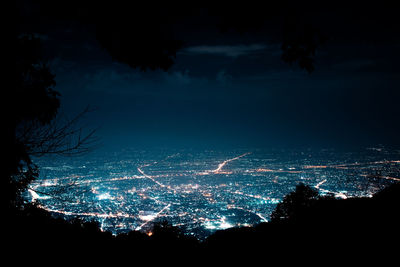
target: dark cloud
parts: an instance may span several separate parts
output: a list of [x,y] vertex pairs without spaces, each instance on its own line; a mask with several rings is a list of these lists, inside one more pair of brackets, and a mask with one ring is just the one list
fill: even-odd
[[229,57],[235,57],[257,53],[265,51],[269,46],[262,44],[251,44],[249,45],[205,45],[195,46],[189,47],[183,50],[184,53],[198,54],[200,55],[204,54],[221,55]]

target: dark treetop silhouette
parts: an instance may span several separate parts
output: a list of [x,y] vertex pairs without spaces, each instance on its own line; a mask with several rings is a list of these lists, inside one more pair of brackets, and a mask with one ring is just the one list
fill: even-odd
[[15,38],[16,52],[15,87],[6,94],[8,114],[5,121],[5,131],[4,148],[7,155],[4,168],[5,179],[1,179],[7,194],[8,208],[18,207],[22,204],[21,193],[33,179],[37,179],[38,171],[37,166],[33,163],[31,157],[49,154],[77,154],[87,151],[94,142],[94,131],[85,132],[78,124],[80,118],[87,110],[69,121],[57,116],[60,105],[59,93],[54,90],[55,83],[54,76],[42,58],[40,40],[32,35],[22,35]]

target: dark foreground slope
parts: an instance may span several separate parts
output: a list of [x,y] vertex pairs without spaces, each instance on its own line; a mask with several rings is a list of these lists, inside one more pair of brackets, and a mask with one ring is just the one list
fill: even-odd
[[17,211],[7,217],[7,225],[3,233],[6,255],[18,255],[12,257],[19,262],[29,263],[38,261],[42,263],[53,263],[57,265],[61,263],[76,264],[76,263],[99,264],[107,262],[121,263],[125,261],[137,262],[137,260],[154,261],[153,255],[166,255],[172,252],[186,253],[190,252],[194,253],[199,251],[201,245],[196,239],[188,237],[171,225],[162,223],[154,226],[154,235],[150,236],[137,231],[133,231],[115,236],[108,232],[102,232],[97,222],[88,222],[78,219],[67,221],[61,218],[55,218],[47,212],[39,208],[33,206],[21,211]]
[[319,258],[342,260],[354,259],[364,261],[374,258],[384,259],[396,256],[399,251],[400,233],[400,184],[395,184],[381,191],[370,198],[357,198],[342,200],[330,198],[322,198],[311,202],[306,206],[294,211],[290,218],[262,224],[251,228],[235,228],[217,232],[207,240],[205,246],[212,251],[222,248],[239,253],[250,253],[262,250],[264,252],[257,256],[268,254],[272,255],[283,254],[289,257],[283,257],[282,260],[292,260],[291,256],[297,255],[312,260]]
[[18,261],[38,259],[49,261],[78,261],[96,262],[126,260],[136,261],[138,258],[153,261],[163,259],[178,259],[189,258],[204,262],[214,256],[235,261],[236,258],[265,259],[276,256],[282,262],[298,259],[314,261],[319,258],[347,261],[349,256],[354,260],[367,261],[371,258],[388,258],[396,255],[399,248],[399,222],[400,184],[395,184],[378,193],[372,198],[360,198],[341,200],[330,198],[322,198],[312,201],[292,212],[290,217],[252,227],[235,228],[217,232],[202,243],[181,233],[178,229],[167,224],[156,225],[152,237],[133,231],[128,234],[116,236],[101,231],[96,223],[84,223],[79,220],[68,222],[62,219],[55,219],[46,212],[34,207],[29,208],[22,212],[13,212],[7,218],[8,225],[3,231],[7,255],[13,252],[20,256],[13,258]]

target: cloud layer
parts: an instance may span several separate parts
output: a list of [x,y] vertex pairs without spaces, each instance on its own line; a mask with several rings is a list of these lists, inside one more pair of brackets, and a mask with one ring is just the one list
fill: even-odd
[[235,57],[261,52],[269,47],[263,44],[251,44],[249,45],[208,45],[194,46],[184,49],[183,53],[198,54],[208,54],[221,55],[229,57]]

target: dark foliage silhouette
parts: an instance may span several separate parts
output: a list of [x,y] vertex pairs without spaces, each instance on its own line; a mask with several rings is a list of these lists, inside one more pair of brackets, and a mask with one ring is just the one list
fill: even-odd
[[310,73],[315,69],[314,63],[315,57],[316,52],[319,47],[326,43],[327,37],[323,35],[316,29],[311,25],[303,25],[299,30],[299,25],[295,22],[288,21],[285,26],[283,42],[281,47],[282,51],[282,61],[292,64],[297,62],[300,68],[304,69]]
[[[59,21],[69,21],[92,30],[101,46],[109,53],[114,60],[125,63],[134,68],[147,69],[161,69],[166,70],[172,66],[177,52],[188,43],[181,31],[176,30],[176,25],[185,23],[185,18],[195,18],[201,24],[210,25],[220,30],[222,34],[235,32],[241,34],[250,32],[265,35],[271,43],[280,44],[282,51],[282,60],[290,64],[295,63],[301,68],[309,72],[315,69],[317,52],[325,43],[343,41],[350,43],[356,40],[372,44],[383,43],[391,43],[398,38],[399,22],[393,6],[381,3],[374,5],[361,5],[356,2],[336,2],[323,3],[319,1],[271,1],[256,3],[251,5],[216,3],[201,6],[181,5],[172,2],[152,4],[152,3],[124,1],[103,2],[93,1],[17,1],[17,9],[22,10],[21,20],[27,20],[39,17],[50,22]],[[28,5],[32,11],[27,13],[24,5]]]
[[[166,12],[152,11],[152,7],[135,4],[134,8],[128,2],[124,2],[121,6],[98,6],[97,16],[91,21],[96,23],[96,37],[99,42],[110,54],[114,60],[127,64],[131,67],[143,70],[149,69],[154,70],[159,68],[163,70],[167,70],[173,65],[177,50],[182,47],[182,42],[174,39],[163,31],[164,24],[168,24],[170,14]],[[103,19],[106,15],[109,19]]]
[[326,197],[318,197],[313,189],[303,185],[299,185],[294,192],[285,197],[284,203],[274,211],[275,216],[284,214],[283,218],[279,218],[267,223],[263,223],[253,227],[235,228],[217,232],[206,240],[205,245],[210,252],[221,248],[226,248],[226,250],[244,255],[253,255],[262,251],[271,255],[281,255],[280,262],[307,262],[313,259],[320,260],[334,257],[335,261],[344,261],[353,263],[367,262],[372,259],[377,260],[394,259],[397,249],[390,240],[397,240],[400,236],[397,226],[400,218],[398,211],[400,203],[400,184],[394,184],[377,193],[371,198],[336,199],[330,196]]
[[7,91],[5,95],[7,112],[4,123],[5,135],[3,142],[6,156],[2,184],[6,192],[8,209],[12,210],[21,206],[22,202],[20,196],[22,191],[26,190],[28,184],[38,176],[39,171],[37,167],[32,161],[32,156],[41,156],[51,154],[61,154],[65,155],[82,153],[88,151],[96,142],[94,135],[95,130],[87,131],[78,125],[79,121],[88,110],[84,111],[73,119],[63,119],[57,114],[60,106],[59,94],[55,89],[55,77],[42,57],[41,45],[40,40],[32,35],[24,34],[15,37],[16,50],[15,87],[11,90]]
[[[54,89],[55,82],[54,77],[46,65],[41,62],[40,49],[40,40],[31,36],[24,36],[15,38],[16,48],[16,52],[15,87],[7,93],[7,105],[8,111],[5,123],[5,130],[4,147],[7,156],[5,160],[4,178],[2,180],[3,187],[8,194],[9,208],[17,206],[17,197],[30,181],[36,177],[38,171],[32,162],[30,156],[32,145],[24,142],[19,138],[19,130],[21,125],[32,122],[39,127],[50,123],[52,119],[56,116],[60,103],[59,104],[58,94]],[[22,137],[26,135],[21,133]]]
[[95,37],[99,43],[111,56],[115,60],[126,64],[133,68],[138,68],[142,70],[169,69],[173,63],[178,49],[182,47],[183,41],[175,38],[171,31],[171,25],[182,15],[181,10],[176,6],[170,3],[158,3],[155,5],[152,3],[125,1],[104,2],[94,1],[74,1],[59,1],[56,3],[52,1],[39,1],[31,4],[35,7],[35,13],[31,16],[39,16],[54,21],[72,21],[79,24],[83,27],[88,27],[93,30]]
[[[299,67],[309,72],[313,71],[315,67],[315,59],[317,50],[328,40],[327,35],[337,33],[325,24],[315,21],[316,18],[323,20],[315,14],[328,11],[316,1],[310,1],[306,3],[295,1],[271,1],[259,3],[252,5],[214,3],[213,5],[198,6],[180,5],[169,2],[155,4],[126,1],[116,1],[103,3],[96,1],[38,1],[32,3],[32,14],[24,14],[25,17],[33,16],[39,16],[50,21],[72,21],[93,30],[95,37],[99,43],[111,56],[115,60],[143,70],[150,69],[158,69],[167,70],[173,65],[177,51],[189,44],[182,32],[176,30],[176,25],[184,23],[185,19],[193,17],[205,25],[211,25],[223,34],[235,32],[241,34],[253,32],[267,36],[272,43],[280,43],[282,51],[282,60],[290,64],[297,63]],[[347,6],[337,5],[330,12],[344,13]],[[372,9],[366,9],[364,13],[374,13]],[[362,15],[361,20],[367,20]]]
[[296,188],[295,191],[289,194],[285,197],[281,203],[279,203],[274,211],[271,215],[271,221],[274,222],[286,221],[290,220],[291,221],[296,221],[296,217],[298,212],[311,206],[313,202],[319,198],[319,194],[317,190],[303,184],[299,184]]
[[270,1],[267,3],[259,3],[254,5],[244,6],[240,4],[224,5],[217,5],[209,11],[220,19],[218,25],[222,32],[236,31],[242,34],[249,32],[259,31],[269,36],[273,40],[281,43],[282,56],[281,57],[283,61],[290,64],[297,63],[300,68],[305,70],[310,73],[315,69],[315,58],[317,50],[328,41],[328,37],[324,34],[322,29],[319,29],[320,25],[310,22],[309,17],[318,9],[318,5],[314,5],[311,0],[310,3],[301,3],[289,1]]

